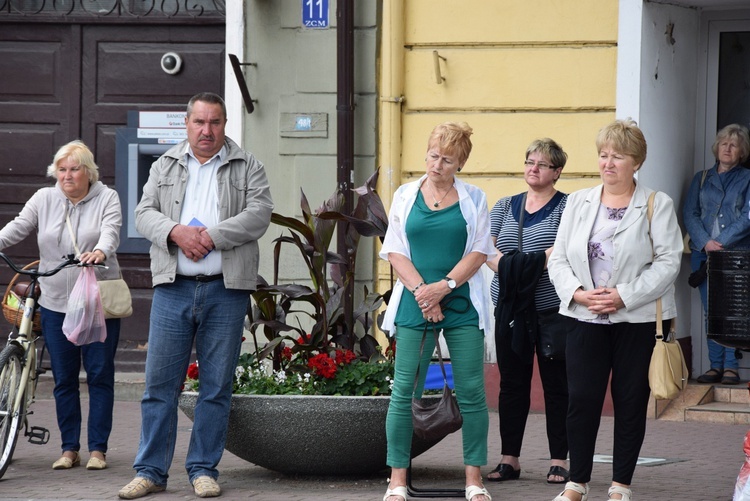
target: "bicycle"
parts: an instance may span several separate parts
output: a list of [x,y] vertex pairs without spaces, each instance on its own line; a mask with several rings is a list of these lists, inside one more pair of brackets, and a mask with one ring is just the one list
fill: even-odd
[[89,266],[81,264],[72,254],[63,257],[64,261],[54,269],[42,273],[36,269],[20,269],[4,254],[0,252],[0,258],[5,261],[14,272],[29,277],[31,281],[22,299],[23,303],[22,317],[15,336],[12,330],[6,345],[0,353],[0,478],[4,475],[11,461],[23,422],[24,434],[33,445],[44,445],[49,441],[50,433],[48,429],[37,426],[29,426],[28,418],[33,412],[28,409],[34,401],[36,388],[40,376],[47,371],[41,366],[44,348],[41,354],[37,351],[36,343],[41,334],[32,330],[32,320],[38,308],[36,293],[39,278],[52,276],[68,266]]

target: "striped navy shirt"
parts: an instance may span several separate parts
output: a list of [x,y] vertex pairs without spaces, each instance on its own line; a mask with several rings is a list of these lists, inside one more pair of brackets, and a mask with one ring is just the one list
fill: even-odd
[[[533,214],[525,213],[523,224],[523,252],[543,251],[553,245],[562,214],[566,204],[567,194],[558,191],[546,205]],[[523,193],[509,197],[504,197],[497,202],[490,213],[491,225],[491,236],[496,239],[496,248],[504,254],[518,248],[518,219],[520,219],[520,211],[525,209],[522,205]],[[560,307],[560,301],[545,269],[538,283],[535,295],[535,299],[537,311]],[[493,304],[497,304],[499,289],[497,274],[496,273],[491,284],[491,293]]]

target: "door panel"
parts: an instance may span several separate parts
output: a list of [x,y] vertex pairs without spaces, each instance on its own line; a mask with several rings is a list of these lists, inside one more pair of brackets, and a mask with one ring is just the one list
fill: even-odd
[[4,194],[0,206],[0,225],[7,220],[3,213],[17,212],[17,208],[10,209],[4,204],[23,204],[37,188],[36,184],[45,182],[46,167],[49,163],[56,148],[70,137],[76,137],[79,131],[78,98],[80,63],[77,55],[76,28],[62,26],[47,26],[43,29],[31,29],[28,25],[6,24],[0,30],[0,147],[4,160],[0,166],[0,193]]
[[[115,139],[114,129],[126,125],[128,110],[183,110],[191,95],[207,90],[222,94],[224,67],[224,26],[159,27],[147,26],[121,26],[115,30],[110,26],[84,26],[82,51],[83,69],[83,80],[81,92],[81,104],[83,115],[81,136],[84,141],[96,150],[98,163],[103,170],[105,182],[114,184]],[[168,52],[176,52],[183,60],[182,69],[177,75],[169,75],[161,69],[161,57]]]

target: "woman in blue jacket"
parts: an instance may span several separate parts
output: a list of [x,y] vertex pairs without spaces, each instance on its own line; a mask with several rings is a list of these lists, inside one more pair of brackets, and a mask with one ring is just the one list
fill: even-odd
[[[707,252],[713,251],[750,248],[750,171],[740,166],[750,156],[750,138],[747,127],[737,124],[732,124],[720,129],[711,149],[717,161],[713,167],[694,176],[683,209],[684,223],[690,237],[691,267],[694,272],[706,267]],[[740,380],[738,372],[738,362],[734,355],[734,349],[723,347],[715,341],[707,339],[710,369],[696,380],[701,383],[739,384]],[[698,286],[705,314],[707,308],[707,284],[703,273],[703,279]]]

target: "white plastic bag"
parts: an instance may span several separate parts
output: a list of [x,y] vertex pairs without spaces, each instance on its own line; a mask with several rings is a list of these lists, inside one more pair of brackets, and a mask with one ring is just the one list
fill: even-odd
[[745,435],[744,444],[745,460],[737,478],[733,500],[734,501],[750,501],[750,431]]
[[81,272],[70,294],[66,313],[62,327],[63,332],[69,341],[78,346],[96,342],[103,342],[106,338],[107,333],[102,303],[94,270],[90,267],[84,267]]

